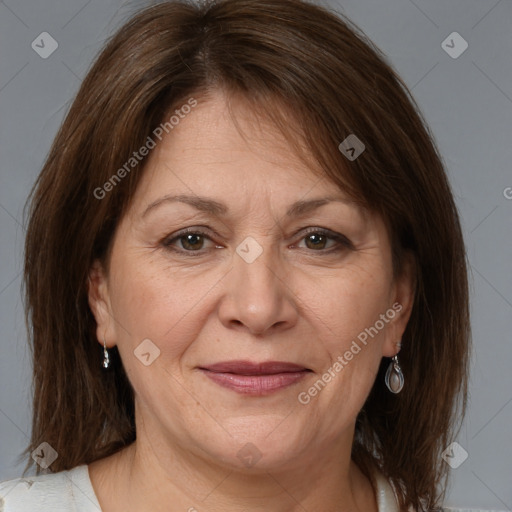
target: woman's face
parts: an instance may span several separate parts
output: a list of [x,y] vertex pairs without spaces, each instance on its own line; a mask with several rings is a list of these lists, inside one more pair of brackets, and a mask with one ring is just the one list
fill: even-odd
[[117,347],[136,395],[137,436],[147,436],[160,446],[179,447],[183,452],[232,467],[278,468],[344,449],[352,441],[355,419],[373,384],[381,358],[394,356],[409,314],[412,290],[408,279],[393,280],[390,241],[382,220],[358,208],[334,184],[312,172],[296,157],[280,134],[264,121],[255,122],[248,107],[239,101],[234,112],[245,137],[241,136],[228,111],[221,93],[201,102],[152,150],[142,179],[130,207],[118,226],[112,248],[108,276],[96,265],[91,273],[90,301],[98,323],[97,338]]

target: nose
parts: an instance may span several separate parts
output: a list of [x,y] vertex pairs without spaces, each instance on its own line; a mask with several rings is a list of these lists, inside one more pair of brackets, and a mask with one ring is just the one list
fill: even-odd
[[223,296],[218,311],[219,317],[223,325],[227,328],[248,332],[254,335],[261,335],[278,332],[291,328],[296,324],[298,316],[297,298],[289,286],[289,276],[285,276],[285,270],[279,259],[268,246],[254,261],[244,259],[239,253],[234,253],[233,267],[227,278],[226,292]]

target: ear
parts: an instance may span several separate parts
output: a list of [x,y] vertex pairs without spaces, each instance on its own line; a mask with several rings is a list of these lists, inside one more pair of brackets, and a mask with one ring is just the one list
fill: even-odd
[[[390,309],[386,315],[390,320],[387,326],[385,341],[383,347],[383,356],[388,357],[394,357],[400,350],[399,345],[408,322],[410,318],[414,302],[416,286],[416,273],[415,260],[413,254],[409,252],[404,255],[402,265],[399,276],[396,277],[392,288]],[[392,317],[394,311],[394,316]]]
[[103,340],[105,337],[106,344],[109,348],[115,345],[115,334],[113,330],[112,313],[108,287],[108,281],[107,276],[102,264],[99,260],[95,260],[89,272],[88,279],[88,302],[97,324],[96,335],[99,343],[103,346]]

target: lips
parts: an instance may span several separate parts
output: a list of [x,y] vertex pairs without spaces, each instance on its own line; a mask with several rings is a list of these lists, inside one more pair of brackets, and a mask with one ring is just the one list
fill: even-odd
[[242,375],[268,375],[304,371],[308,370],[307,368],[293,363],[274,361],[255,363],[248,361],[236,360],[213,364],[202,368],[210,371],[220,373],[230,373]]
[[303,366],[288,362],[272,361],[258,363],[247,361],[236,360],[217,363],[199,368],[208,378],[220,386],[228,388],[238,393],[246,395],[267,395],[292,385],[306,376],[311,370]]

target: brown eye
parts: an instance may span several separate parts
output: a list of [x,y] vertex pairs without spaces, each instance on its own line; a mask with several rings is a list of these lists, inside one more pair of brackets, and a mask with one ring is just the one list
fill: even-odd
[[179,237],[180,242],[183,249],[193,251],[202,249],[204,245],[204,237],[200,234],[195,233],[192,233]]
[[162,246],[173,251],[183,253],[188,253],[191,257],[193,253],[201,254],[211,248],[212,242],[211,238],[204,232],[195,230],[191,230],[175,234],[167,238],[161,242]]
[[223,247],[214,243],[209,233],[200,229],[190,228],[173,234],[161,241],[161,245],[167,250],[172,251],[177,254],[192,256],[201,256],[207,254],[211,249]]
[[348,238],[341,234],[333,231],[322,228],[310,228],[309,232],[306,232],[297,246],[299,248],[311,250],[323,254],[329,254],[335,252],[341,252],[349,249],[353,250],[354,246]]
[[325,249],[327,243],[328,237],[325,235],[318,233],[314,233],[305,237],[305,243],[307,248],[312,249]]

